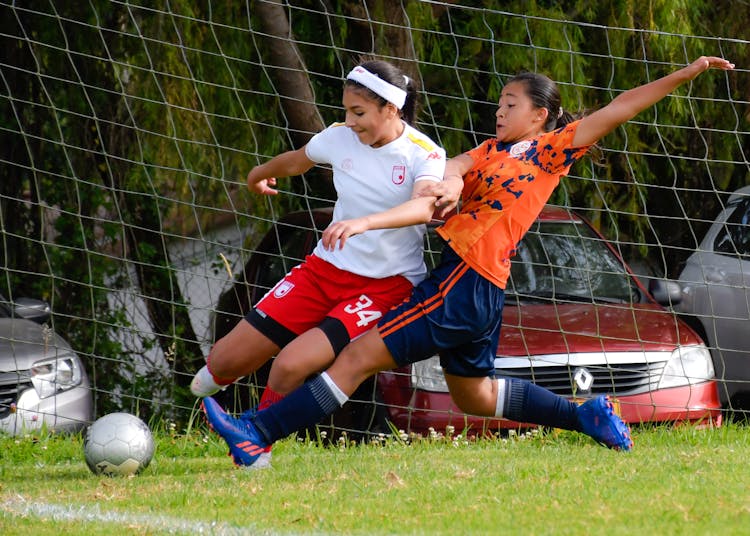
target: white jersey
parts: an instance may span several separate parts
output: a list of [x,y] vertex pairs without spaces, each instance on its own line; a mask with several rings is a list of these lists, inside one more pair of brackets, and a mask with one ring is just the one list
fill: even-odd
[[[333,222],[361,217],[390,209],[410,200],[415,181],[421,180],[442,181],[445,165],[445,151],[426,136],[407,124],[401,137],[377,149],[363,144],[352,130],[341,123],[335,123],[311,139],[305,149],[307,157],[314,162],[330,164],[333,169],[333,179],[338,198],[333,211]],[[426,276],[426,268],[423,257],[423,237],[426,230],[425,224],[400,228],[373,230],[348,238],[344,247],[328,252],[319,241],[313,254],[342,269],[365,277],[381,278],[400,274],[416,285]]]

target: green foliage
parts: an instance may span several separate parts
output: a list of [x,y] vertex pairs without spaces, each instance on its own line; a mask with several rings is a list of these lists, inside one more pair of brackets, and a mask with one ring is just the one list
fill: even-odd
[[[182,297],[166,252],[169,240],[226,222],[253,230],[248,246],[267,227],[270,217],[292,209],[327,204],[332,196],[321,169],[280,183],[285,195],[261,200],[246,193],[245,176],[252,166],[294,146],[273,77],[269,46],[255,3],[171,1],[168,9],[144,9],[145,3],[123,5],[99,0],[65,3],[31,0],[21,7],[0,6],[4,94],[0,101],[1,137],[8,156],[0,170],[0,226],[4,255],[3,293],[10,296],[29,295],[51,301],[54,325],[82,354],[97,386],[99,410],[151,399],[154,392],[180,397],[175,376],[184,380],[202,356]],[[589,2],[581,0],[439,3],[404,0],[401,11],[385,0],[329,2],[325,13],[318,0],[301,0],[284,7],[324,123],[341,120],[341,79],[362,54],[400,60],[422,85],[420,127],[455,155],[493,135],[495,105],[505,80],[523,69],[544,72],[559,82],[565,109],[579,113],[602,106],[622,91],[665,74],[702,54],[725,55],[740,65],[750,64],[747,42],[712,36],[744,35],[747,15],[726,3],[684,0]],[[734,103],[745,95],[741,77],[707,73],[602,140],[602,161],[582,161],[551,199],[583,211],[632,258],[648,255],[650,262],[672,277],[727,193],[747,182],[746,155],[745,118]],[[117,335],[133,327],[125,312],[109,304],[110,289],[132,284],[132,267],[141,269],[139,284],[150,303],[153,336],[140,333],[140,348],[131,348]],[[157,344],[171,360],[165,368],[144,372],[136,365]],[[738,136],[721,135],[738,129]]]

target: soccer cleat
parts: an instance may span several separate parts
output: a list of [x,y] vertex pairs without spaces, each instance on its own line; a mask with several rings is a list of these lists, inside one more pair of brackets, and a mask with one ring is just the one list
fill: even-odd
[[607,396],[599,396],[580,405],[577,410],[578,420],[582,431],[598,442],[614,450],[630,451],[633,445],[629,427],[614,412],[613,405]]
[[201,405],[210,427],[226,441],[229,446],[231,456],[235,465],[239,467],[248,467],[259,468],[270,465],[270,451],[268,459],[264,462],[261,458],[269,445],[250,421],[236,418],[228,415],[212,397],[205,397]]
[[227,388],[227,385],[221,385],[216,383],[213,376],[205,364],[196,374],[192,380],[190,385],[190,389],[193,395],[197,397],[207,397],[213,395],[219,391]]
[[263,469],[270,468],[271,466],[272,453],[269,445],[261,454],[260,454],[255,462],[248,468],[255,469]]
[[[268,445],[263,451],[252,467],[255,469],[267,468],[271,467],[272,452],[272,445]],[[246,422],[252,421],[259,409],[258,407],[254,407],[245,411],[240,415],[239,419]]]

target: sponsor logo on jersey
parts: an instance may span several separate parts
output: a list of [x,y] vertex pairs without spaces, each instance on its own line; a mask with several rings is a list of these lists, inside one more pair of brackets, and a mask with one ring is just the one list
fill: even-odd
[[406,171],[406,166],[402,165],[394,165],[392,171],[392,182],[397,185],[399,185],[403,183],[405,179]]
[[427,156],[427,160],[431,160],[435,159],[439,160],[442,159],[442,158],[441,154],[437,151],[433,151]]
[[282,298],[287,294],[294,288],[294,284],[285,280],[283,280],[278,283],[274,289],[273,294],[275,298]]
[[513,145],[509,150],[510,156],[516,158],[520,156],[526,152],[531,146],[531,141],[527,140],[523,140]]
[[341,165],[342,169],[346,171],[350,171],[353,167],[353,163],[352,159],[348,158],[347,158],[342,161]]

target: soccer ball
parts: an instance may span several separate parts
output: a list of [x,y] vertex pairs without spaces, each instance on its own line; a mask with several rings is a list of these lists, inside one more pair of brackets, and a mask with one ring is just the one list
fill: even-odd
[[94,422],[87,430],[84,441],[84,454],[86,463],[93,473],[111,476],[122,476],[135,475],[147,467],[153,456],[155,448],[154,442],[150,429],[140,418],[128,413],[119,412],[105,415]]

